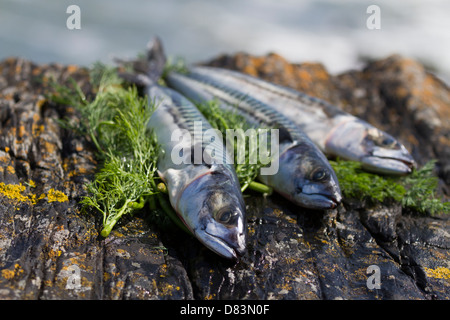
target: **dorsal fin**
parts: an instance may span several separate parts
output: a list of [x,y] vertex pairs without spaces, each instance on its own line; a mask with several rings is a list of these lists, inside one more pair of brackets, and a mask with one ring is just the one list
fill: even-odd
[[279,142],[280,144],[284,142],[293,142],[294,140],[289,132],[286,128],[282,127],[276,129],[280,130],[279,131]]

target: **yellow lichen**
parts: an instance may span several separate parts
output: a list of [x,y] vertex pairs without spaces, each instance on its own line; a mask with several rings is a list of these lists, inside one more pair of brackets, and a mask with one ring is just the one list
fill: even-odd
[[0,184],[0,194],[12,200],[16,200],[20,202],[24,202],[29,200],[28,196],[21,194],[25,191],[26,187],[21,184],[17,185],[13,184],[6,184],[2,182]]
[[437,267],[436,269],[426,268],[427,267],[424,268],[428,277],[442,279],[450,279],[450,269],[443,267]]
[[[41,194],[38,198],[36,194],[30,193],[25,193],[26,187],[22,183],[16,184],[5,184],[4,182],[0,182],[0,194],[9,199],[19,202],[27,202],[33,205],[39,201],[47,196],[49,203],[57,201],[62,202],[68,201],[68,197],[63,192],[55,190],[53,188],[49,190],[48,194]],[[33,180],[29,180],[26,184],[33,188],[37,187]]]
[[179,286],[175,286],[171,284],[164,283],[157,286],[159,287],[157,287],[159,294],[162,296],[172,296],[174,291],[179,291],[180,289],[180,287]]
[[68,201],[68,197],[63,192],[56,190],[52,189],[50,189],[47,195],[48,201],[49,203],[57,201],[59,202],[63,202]]

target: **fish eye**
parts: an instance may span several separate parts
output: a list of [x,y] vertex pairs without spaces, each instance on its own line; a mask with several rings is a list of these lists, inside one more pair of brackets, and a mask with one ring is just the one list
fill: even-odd
[[224,209],[224,210],[219,211],[216,216],[217,221],[223,224],[230,224],[232,223],[234,219],[233,218],[237,216],[237,212],[228,209]]
[[389,137],[386,137],[382,138],[381,144],[384,146],[388,146],[393,147],[396,143],[396,142],[393,138]]
[[392,148],[396,146],[397,143],[396,140],[388,135],[383,134],[377,130],[373,129],[375,130],[369,130],[368,132],[368,136],[375,144],[379,146]]
[[323,180],[326,176],[326,171],[322,169],[316,169],[311,175],[311,180],[315,181],[319,181]]

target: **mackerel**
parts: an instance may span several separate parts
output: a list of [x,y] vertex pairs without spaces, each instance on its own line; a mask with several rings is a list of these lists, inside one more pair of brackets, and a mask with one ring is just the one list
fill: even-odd
[[323,100],[305,94],[296,90],[278,85],[235,71],[219,68],[198,66],[190,69],[190,74],[199,77],[207,77],[217,80],[231,88],[240,90],[244,93],[267,104],[290,119],[306,133],[319,147],[325,154],[361,162],[363,168],[369,171],[385,174],[406,174],[411,172],[415,164],[414,160],[405,147],[393,137],[387,133]]
[[260,174],[259,179],[296,204],[304,207],[316,209],[327,209],[336,207],[342,198],[337,178],[327,159],[308,137],[292,122],[283,115],[267,105],[247,95],[236,89],[226,85],[219,79],[212,79],[207,76],[190,73],[186,75],[170,72],[165,79],[169,86],[180,92],[185,96],[196,102],[203,102],[219,98],[221,108],[229,109],[232,105],[251,122],[257,121],[265,126],[279,129],[279,152],[277,160],[279,164],[277,172],[265,175]]
[[[246,245],[246,234],[245,207],[238,180],[231,161],[221,140],[215,136],[214,130],[195,106],[179,93],[171,89],[158,85],[155,81],[161,73],[165,60],[161,44],[156,38],[151,44],[148,56],[150,66],[147,76],[140,76],[140,82],[146,83],[146,92],[149,102],[156,106],[148,124],[156,136],[161,152],[157,163],[158,173],[161,178],[166,184],[171,205],[179,217],[196,238],[212,251],[226,258],[236,258],[244,253]],[[200,151],[200,158],[195,152]]]

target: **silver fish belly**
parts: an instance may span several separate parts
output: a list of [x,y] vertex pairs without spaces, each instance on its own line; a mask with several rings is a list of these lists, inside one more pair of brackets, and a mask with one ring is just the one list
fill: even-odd
[[297,124],[321,149],[326,154],[333,156],[338,156],[345,159],[361,162],[363,167],[369,171],[388,174],[406,174],[411,172],[415,163],[412,157],[405,147],[389,134],[350,114],[343,111],[337,107],[317,98],[312,97],[293,89],[274,84],[239,72],[224,69],[208,67],[192,67],[191,72],[200,76],[206,76],[220,81],[228,86],[239,90],[269,105]]
[[[207,247],[221,256],[228,258],[236,258],[245,251],[246,243],[246,232],[245,207],[237,178],[222,141],[216,140],[209,124],[192,103],[178,93],[168,88],[153,85],[148,88],[147,93],[149,100],[157,106],[148,124],[156,135],[161,151],[157,166],[159,175],[167,185],[170,203],[182,221],[195,236],[199,240]],[[200,151],[200,157],[194,154],[196,150]],[[173,136],[176,132],[185,134]]]
[[247,118],[251,118],[253,123],[258,122],[268,127],[277,128],[281,133],[279,141],[278,170],[275,174],[261,175],[259,179],[296,204],[305,207],[316,209],[323,209],[334,208],[342,199],[338,181],[334,172],[324,155],[296,125],[280,113],[257,100],[233,88],[227,86],[217,79],[211,79],[206,76],[198,76],[194,74],[182,75],[175,73],[169,73],[166,78],[167,84],[182,93],[187,97],[197,102],[208,101],[216,98],[221,101],[221,107],[229,109],[231,105],[236,107],[240,114]]

